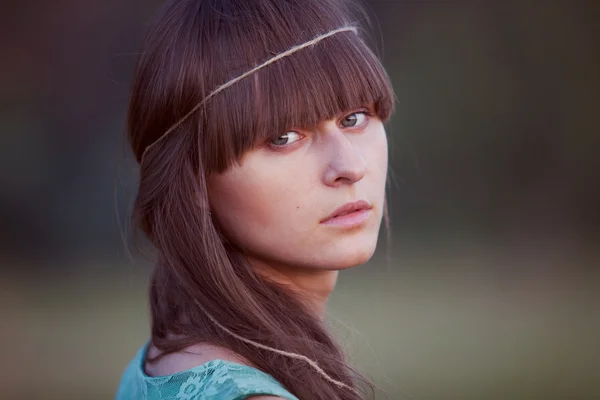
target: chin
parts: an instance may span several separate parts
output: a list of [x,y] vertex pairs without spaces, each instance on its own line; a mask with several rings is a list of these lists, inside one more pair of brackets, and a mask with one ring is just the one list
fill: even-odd
[[343,270],[359,266],[368,262],[372,257],[375,251],[375,245],[371,246],[364,246],[350,248],[336,255],[332,255],[328,258],[330,262],[328,264],[326,268],[336,270]]
[[380,224],[373,222],[362,229],[358,229],[352,232],[344,233],[336,237],[331,238],[324,250],[321,264],[326,268],[336,270],[343,270],[362,265],[368,262],[374,254],[377,246],[378,241]]

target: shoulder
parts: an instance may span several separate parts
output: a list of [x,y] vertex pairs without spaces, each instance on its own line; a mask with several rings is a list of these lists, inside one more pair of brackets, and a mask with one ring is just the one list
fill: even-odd
[[[170,375],[191,369],[215,360],[221,360],[251,367],[254,367],[248,360],[225,348],[207,343],[200,343],[188,347],[179,352],[166,355],[154,363],[145,363],[145,369],[147,374],[153,376],[163,376]],[[161,352],[153,346],[151,344],[148,349],[148,357],[155,357]]]
[[[146,384],[155,388],[160,385],[162,391],[166,390],[177,394],[176,399],[195,400],[200,398],[208,400],[225,399],[266,400],[298,400],[295,396],[288,392],[276,379],[251,365],[248,361],[227,349],[206,344],[199,344],[187,348],[182,352],[166,355],[153,365],[146,366],[147,375]],[[147,354],[151,357],[157,355],[158,350],[149,346]]]

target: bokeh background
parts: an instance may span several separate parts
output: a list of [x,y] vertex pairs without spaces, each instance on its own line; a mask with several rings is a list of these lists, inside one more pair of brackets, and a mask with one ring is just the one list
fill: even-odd
[[[600,399],[600,134],[600,1],[545,1],[498,2],[381,0],[368,3],[375,31],[373,38],[397,90],[398,109],[388,128],[391,144],[389,199],[392,226],[389,241],[384,233],[377,254],[369,264],[342,273],[330,306],[331,322],[356,364],[394,399]],[[144,33],[159,0],[4,2],[1,15],[0,112],[0,399],[112,399],[124,366],[149,334],[146,294],[150,265],[136,253],[127,253],[127,216],[135,191],[137,171],[123,139],[125,113],[131,76]]]

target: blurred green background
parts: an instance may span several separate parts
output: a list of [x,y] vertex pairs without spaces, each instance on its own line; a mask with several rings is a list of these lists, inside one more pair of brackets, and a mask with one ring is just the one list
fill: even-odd
[[[368,1],[374,29],[373,40],[396,87],[398,109],[389,126],[391,238],[383,234],[377,254],[369,264],[342,273],[330,305],[330,321],[355,363],[394,399],[600,399],[600,183],[600,1],[503,2],[429,1]],[[14,2],[4,5],[0,91],[0,315],[0,399],[112,399],[124,366],[149,335],[146,293],[150,265],[138,255],[127,253],[127,216],[135,192],[137,171],[122,137],[130,79],[146,26],[160,1],[88,2],[65,0],[58,2]]]

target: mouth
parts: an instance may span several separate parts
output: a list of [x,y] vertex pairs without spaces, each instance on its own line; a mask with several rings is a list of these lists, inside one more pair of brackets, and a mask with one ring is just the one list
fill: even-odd
[[337,209],[327,217],[320,221],[321,224],[342,226],[347,227],[352,227],[361,225],[366,221],[371,213],[372,207],[367,201],[361,200],[360,201],[348,203]]

